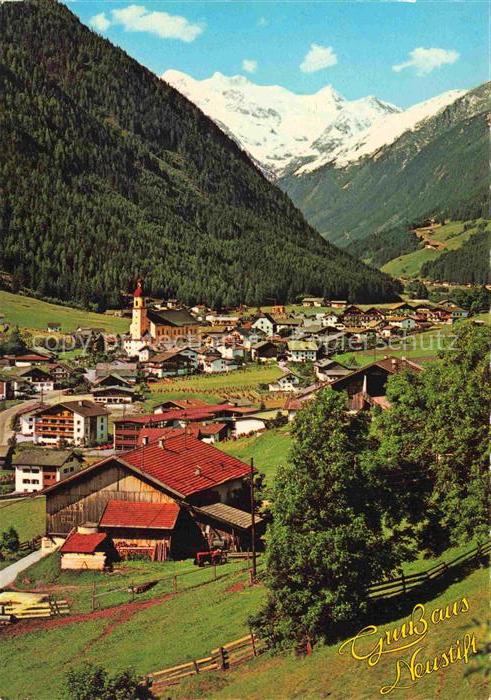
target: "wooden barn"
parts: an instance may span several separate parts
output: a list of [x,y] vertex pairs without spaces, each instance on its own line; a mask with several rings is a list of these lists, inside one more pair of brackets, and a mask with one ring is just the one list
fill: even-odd
[[106,532],[122,559],[137,553],[157,560],[188,557],[217,539],[233,550],[250,547],[250,513],[242,509],[248,502],[248,488],[245,481],[250,474],[250,466],[183,431],[174,436],[103,460],[46,489],[46,531],[49,536],[65,537],[76,528],[88,522],[97,523],[99,531]]

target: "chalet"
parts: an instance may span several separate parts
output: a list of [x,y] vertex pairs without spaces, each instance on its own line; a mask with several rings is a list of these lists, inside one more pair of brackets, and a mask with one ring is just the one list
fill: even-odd
[[270,341],[262,341],[253,345],[251,349],[251,356],[252,360],[262,362],[275,361],[278,357],[278,346],[274,343]]
[[87,400],[75,400],[42,407],[22,416],[20,420],[22,434],[31,436],[35,444],[50,444],[55,445],[61,442],[76,445],[88,445],[107,442],[108,433],[108,414],[105,408]]
[[145,372],[161,378],[169,376],[177,376],[190,374],[196,371],[198,367],[198,352],[192,348],[188,347],[176,349],[154,354],[148,361],[144,363]]
[[267,313],[263,313],[256,318],[252,325],[252,328],[262,331],[267,337],[271,337],[276,334],[277,328],[277,324],[275,320],[272,315]]
[[57,386],[62,382],[70,379],[73,373],[72,369],[68,366],[62,363],[56,362],[51,362],[48,366],[48,370],[50,374],[53,378]]
[[238,329],[240,335],[242,344],[245,349],[250,351],[253,346],[261,341],[265,337],[263,332],[255,329],[247,329],[242,327]]
[[192,399],[177,399],[167,400],[161,403],[154,407],[154,413],[156,414],[165,412],[169,411],[173,409],[182,409],[199,408],[209,406],[206,402],[194,398]]
[[325,305],[325,299],[322,297],[306,297],[302,299],[302,306],[308,308],[317,307],[321,307]]
[[56,333],[61,332],[62,328],[61,323],[57,322],[48,322],[47,325],[47,331],[51,333]]
[[335,327],[340,321],[341,317],[335,313],[331,312],[332,313],[327,313],[322,316],[320,320],[322,327]]
[[83,465],[82,457],[72,450],[58,450],[50,448],[19,449],[13,456],[12,463],[15,469],[15,491],[19,493],[30,493],[39,491],[62,480],[72,474],[79,471]]
[[98,404],[103,404],[109,406],[113,406],[126,404],[130,404],[137,400],[138,396],[135,388],[118,385],[110,386],[101,385],[92,389],[92,394],[94,402]]
[[243,346],[238,344],[224,344],[216,347],[217,351],[224,359],[239,362],[243,362],[245,358],[245,350]]
[[293,362],[300,362],[315,361],[317,358],[318,347],[316,341],[310,341],[294,340],[287,343],[289,358]]
[[325,382],[332,382],[351,373],[351,370],[342,364],[334,360],[327,358],[325,358],[314,363],[314,369],[317,380]]
[[51,356],[33,352],[27,353],[15,355],[9,354],[3,356],[10,366],[23,367],[28,367],[32,365],[37,365],[48,364],[53,361]]
[[468,317],[469,313],[468,310],[465,309],[457,306],[453,306],[450,310],[452,323],[463,319]]
[[108,387],[116,387],[129,388],[132,386],[132,382],[130,380],[126,379],[115,372],[113,372],[97,377],[93,382],[93,388],[98,389]]
[[346,300],[331,300],[329,306],[333,309],[344,309],[347,307],[348,303]]
[[67,537],[72,530],[87,523],[95,523],[100,531],[106,534],[122,559],[136,553],[160,560],[190,556],[207,544],[218,540],[233,550],[250,546],[250,515],[238,507],[247,501],[248,491],[244,484],[251,471],[251,466],[189,435],[181,434],[117,456],[109,457],[46,489],[47,534],[54,537]]
[[294,392],[299,385],[300,381],[299,377],[292,372],[287,370],[276,382],[269,384],[269,391],[274,392]]
[[407,332],[415,329],[417,325],[416,319],[412,316],[391,316],[389,319],[389,325],[400,328],[402,330]]
[[24,369],[16,374],[14,378],[14,392],[16,396],[22,395],[26,389],[30,389],[35,392],[38,393],[53,391],[55,387],[55,382],[49,371],[37,366],[32,366]]
[[209,374],[214,373],[220,373],[232,371],[238,369],[238,364],[233,360],[224,358],[218,353],[211,352],[204,355],[202,359],[202,371]]
[[117,375],[117,377],[124,379],[132,383],[136,382],[138,371],[138,366],[136,362],[128,362],[121,360],[116,360],[112,362],[101,362],[96,364],[95,371],[95,378],[98,379],[103,378],[109,375]]
[[333,382],[330,386],[337,391],[347,391],[351,410],[359,410],[378,403],[382,408],[386,407],[387,401],[385,397],[387,382],[391,375],[407,370],[413,372],[420,372],[423,368],[419,365],[404,358],[387,357],[381,360],[376,361]]

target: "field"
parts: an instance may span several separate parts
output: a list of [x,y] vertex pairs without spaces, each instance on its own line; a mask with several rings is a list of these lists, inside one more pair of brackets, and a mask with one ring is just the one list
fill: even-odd
[[284,373],[275,365],[252,365],[246,368],[225,374],[198,375],[184,378],[168,379],[150,384],[150,393],[145,404],[145,410],[149,410],[162,401],[172,398],[197,398],[212,403],[219,401],[228,397],[247,397],[254,403],[260,401],[261,384],[267,384],[275,381]]
[[109,333],[119,333],[126,332],[129,327],[129,320],[49,303],[30,297],[14,294],[0,290],[0,313],[4,315],[6,321],[12,326],[17,325],[22,328],[46,331],[48,322],[56,322],[60,324],[63,332],[73,332],[78,327],[93,327],[102,328]]
[[[463,230],[464,222],[454,221],[437,228],[431,236],[428,236],[428,240],[436,241],[444,245],[438,250],[423,248],[396,258],[383,265],[382,270],[396,277],[402,277],[406,278],[419,276],[422,265],[426,262],[437,258],[444,252],[450,250],[454,250],[460,247],[476,232],[476,228],[471,228],[466,231]],[[491,226],[491,222],[488,222],[488,230]]]
[[247,462],[253,457],[256,469],[265,474],[267,485],[271,485],[278,466],[287,462],[291,444],[290,425],[277,429],[272,429],[254,436],[242,438],[217,444],[217,446],[225,452]]
[[[435,625],[429,621],[428,635],[409,651],[382,655],[378,664],[369,668],[365,662],[354,660],[348,650],[341,655],[338,651],[339,644],[316,648],[311,656],[298,660],[290,653],[278,656],[263,656],[235,671],[188,682],[168,693],[169,698],[246,698],[250,700],[298,698],[315,700],[328,697],[333,700],[352,698],[367,700],[380,696],[380,688],[394,683],[396,679],[396,660],[409,662],[413,649],[422,648],[416,660],[425,663],[446,651],[467,633],[475,634],[479,655],[471,655],[467,666],[461,661],[428,675],[424,674],[414,684],[409,681],[407,668],[403,666],[401,681],[393,696],[421,700],[438,697],[442,700],[485,700],[488,696],[488,685],[483,668],[486,658],[486,621],[488,592],[486,571],[480,569],[461,581],[452,584],[431,601],[421,600],[425,607],[425,619],[430,619],[431,611],[449,605],[465,596],[469,603],[469,611]],[[374,648],[377,639],[386,632],[402,625],[412,615],[409,605],[402,616],[395,613],[389,625],[373,620],[368,623],[377,625],[378,629],[371,645],[360,643],[359,649]],[[400,687],[410,687],[409,693],[399,690]]]
[[[37,698],[35,700],[51,700],[59,695],[67,668],[79,666],[83,660],[101,665],[111,672],[121,671],[131,665],[139,673],[148,673],[207,654],[214,647],[243,635],[247,630],[246,619],[259,605],[265,594],[263,586],[247,587],[244,574],[233,573],[228,577],[171,597],[137,602],[132,606],[125,606],[82,617],[75,623],[19,634],[15,627],[0,643],[0,696],[5,697]],[[207,568],[203,575],[211,575]]]
[[35,498],[30,498],[0,501],[0,533],[4,531],[10,527],[14,527],[17,531],[21,541],[29,540],[43,534],[45,530],[45,497],[37,497]]

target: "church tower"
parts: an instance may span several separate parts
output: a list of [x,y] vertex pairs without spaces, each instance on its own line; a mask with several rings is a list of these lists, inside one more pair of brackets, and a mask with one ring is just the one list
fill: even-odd
[[147,311],[143,291],[143,283],[141,279],[138,279],[136,288],[133,294],[133,302],[132,321],[130,327],[131,340],[140,340],[147,331],[149,326],[147,315]]

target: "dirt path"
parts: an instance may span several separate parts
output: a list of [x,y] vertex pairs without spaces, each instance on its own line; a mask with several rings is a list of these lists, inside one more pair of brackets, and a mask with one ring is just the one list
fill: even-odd
[[[11,625],[0,629],[0,639],[3,637],[16,637],[36,631],[52,629],[69,625],[75,623],[102,619],[106,619],[110,620],[110,624],[105,628],[99,638],[106,636],[112,632],[116,627],[130,619],[133,615],[140,611],[162,603],[173,597],[173,594],[169,593],[162,596],[142,601],[136,601],[88,613],[83,613],[54,618],[46,620],[28,620]],[[94,640],[90,640],[92,645]]]

